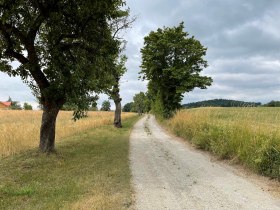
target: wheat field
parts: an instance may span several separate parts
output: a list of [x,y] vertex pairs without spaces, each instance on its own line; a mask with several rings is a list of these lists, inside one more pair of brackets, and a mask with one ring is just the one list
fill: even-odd
[[240,163],[262,174],[274,177],[280,177],[280,108],[268,108],[259,107],[255,108],[199,108],[179,111],[174,117],[166,122],[168,128],[177,135],[182,137],[190,141],[199,148],[207,150],[212,152],[219,157],[223,159],[230,159],[234,162]]
[[[0,156],[7,156],[29,149],[37,147],[39,144],[39,133],[41,121],[42,111],[27,111],[19,110],[21,111],[11,110],[0,110]],[[56,142],[62,141],[64,138],[83,131],[96,127],[104,125],[112,124],[113,122],[114,112],[89,112],[87,118],[82,119],[75,122],[72,119],[72,112],[60,111],[57,119],[56,130]],[[135,114],[129,113],[123,113],[121,118],[125,119],[130,117],[135,116]]]

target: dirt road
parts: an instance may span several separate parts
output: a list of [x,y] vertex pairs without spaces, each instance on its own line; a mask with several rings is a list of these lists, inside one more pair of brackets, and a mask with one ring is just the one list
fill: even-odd
[[161,129],[156,122],[153,116],[144,116],[135,126],[131,136],[131,141],[130,156],[133,179],[133,185],[135,192],[135,209],[144,210],[148,210],[173,209],[171,210],[184,209],[196,210],[203,209],[215,210],[218,209],[230,209],[239,210],[243,209],[254,210],[258,209],[267,210],[280,210],[280,200],[274,199],[267,193],[262,191],[260,186],[258,186],[246,178],[240,176],[221,164],[213,162],[208,156],[189,148],[186,144],[175,140]]

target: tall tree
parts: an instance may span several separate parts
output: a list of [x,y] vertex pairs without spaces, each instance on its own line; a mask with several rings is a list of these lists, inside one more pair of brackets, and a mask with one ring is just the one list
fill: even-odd
[[131,19],[127,16],[122,16],[124,17],[111,21],[110,27],[111,25],[111,30],[113,34],[113,38],[118,41],[120,46],[119,51],[115,56],[114,58],[115,62],[114,61],[112,68],[111,66],[112,74],[112,81],[113,85],[110,90],[108,88],[107,93],[114,102],[115,103],[115,107],[114,126],[118,128],[122,128],[121,115],[122,109],[121,103],[122,99],[120,96],[120,80],[123,75],[127,70],[125,66],[125,62],[127,61],[127,57],[124,55],[122,55],[122,53],[125,48],[126,44],[126,39],[125,41],[120,33],[125,31],[125,29],[130,28],[132,24],[136,19],[136,17],[131,18]]
[[148,91],[152,98],[152,104],[151,104],[153,111],[165,118],[171,117],[173,112],[181,106],[180,103],[182,101],[184,93],[191,91],[196,87],[204,89],[212,83],[211,77],[201,76],[200,73],[203,69],[207,67],[207,61],[203,59],[206,53],[206,48],[197,40],[193,37],[188,37],[188,33],[184,32],[184,25],[182,22],[179,26],[171,28],[165,27],[156,31],[152,31],[144,40],[144,46],[141,50],[142,56],[142,63],[141,68],[142,79],[148,79]]
[[133,103],[133,110],[139,114],[137,115],[141,115],[145,112],[146,108],[145,106],[146,104],[146,97],[144,92],[139,92],[141,93],[135,94],[135,96],[133,98],[134,102]]
[[119,56],[121,57],[117,57],[116,56],[114,65],[112,67],[112,78],[113,84],[112,89],[108,90],[108,93],[111,99],[114,101],[115,105],[114,125],[115,127],[120,128],[122,127],[121,116],[121,102],[122,98],[120,96],[120,80],[123,75],[126,71],[125,63],[127,59],[127,57],[123,55]]
[[[111,86],[108,76],[113,62],[112,56],[118,52],[119,44],[114,40],[110,26],[110,22],[114,20],[128,15],[127,11],[120,11],[124,4],[124,0],[101,0],[97,1],[87,0],[50,0],[46,1],[38,0],[2,0],[0,4],[0,70],[12,76],[20,76],[30,87],[38,97],[43,107],[43,113],[40,134],[40,150],[44,152],[51,152],[54,150],[55,136],[55,129],[57,114],[65,102],[77,105],[77,109],[74,113],[75,119],[82,116],[92,92],[98,93],[106,89]],[[10,63],[16,60],[20,63],[20,67],[14,68]]]

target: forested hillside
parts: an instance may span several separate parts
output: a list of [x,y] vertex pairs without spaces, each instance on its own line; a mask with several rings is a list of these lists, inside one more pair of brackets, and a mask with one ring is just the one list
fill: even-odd
[[259,102],[248,102],[240,101],[225,99],[215,99],[213,100],[208,100],[197,102],[185,104],[181,105],[185,108],[189,108],[204,107],[252,107],[261,106],[261,103]]

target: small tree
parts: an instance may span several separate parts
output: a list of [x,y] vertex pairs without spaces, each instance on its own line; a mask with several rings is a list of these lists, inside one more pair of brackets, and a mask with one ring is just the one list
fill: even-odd
[[192,90],[196,87],[204,89],[212,83],[211,77],[201,76],[200,73],[203,69],[207,67],[207,61],[203,58],[206,53],[206,48],[202,46],[200,42],[193,37],[188,37],[188,33],[184,32],[184,27],[182,22],[179,26],[171,28],[165,27],[156,31],[152,31],[149,35],[145,37],[144,46],[141,50],[142,56],[142,62],[141,69],[142,79],[148,79],[148,93],[152,96],[151,101],[151,106],[154,112],[165,118],[169,118],[175,110],[181,107],[180,104],[183,98],[183,94]]
[[25,110],[33,110],[33,109],[32,105],[29,104],[25,102],[23,108]]
[[110,111],[111,109],[110,110],[111,106],[110,101],[108,100],[104,100],[106,101],[103,101],[101,109],[101,111]]
[[15,110],[22,110],[22,108],[19,102],[17,101],[13,101],[11,98],[10,96],[7,102],[11,102],[10,109]]

